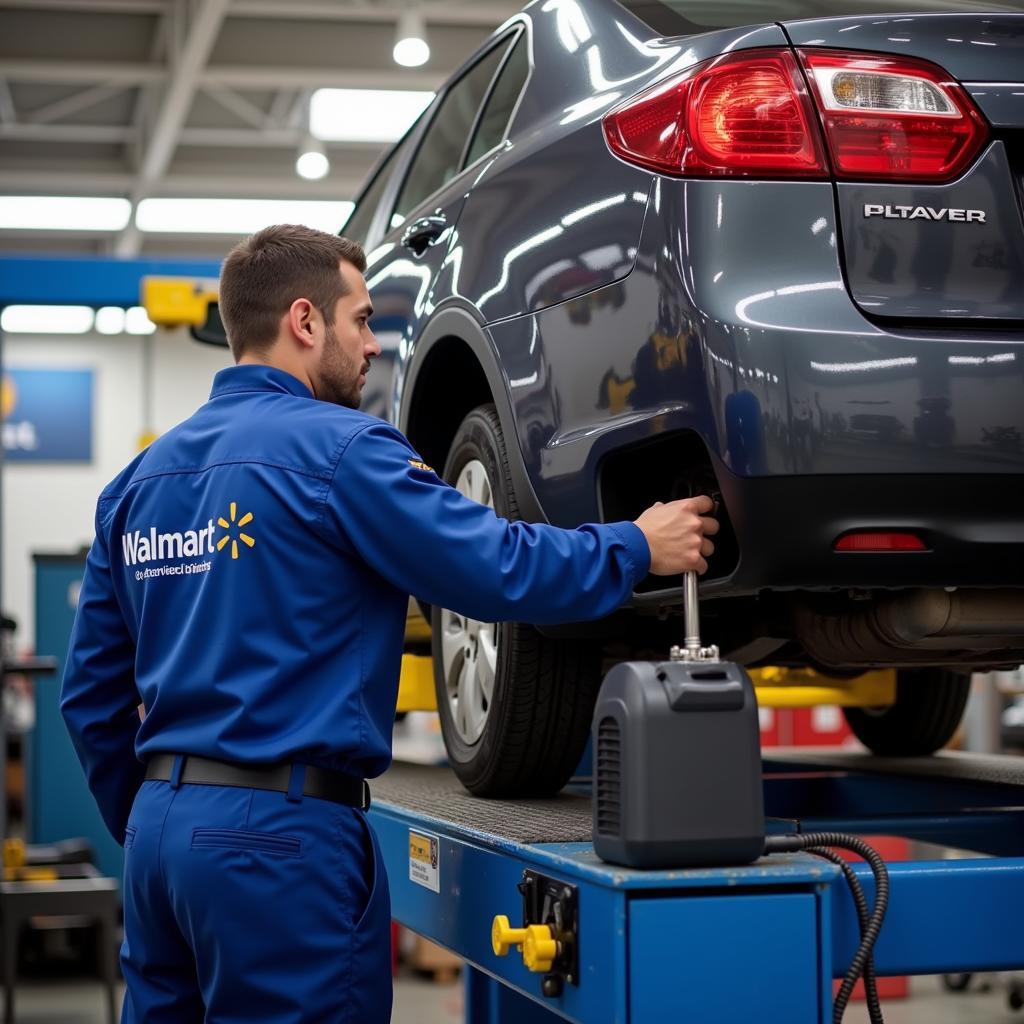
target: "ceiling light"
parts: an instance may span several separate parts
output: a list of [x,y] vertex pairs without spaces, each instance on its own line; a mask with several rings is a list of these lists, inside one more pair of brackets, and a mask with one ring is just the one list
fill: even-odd
[[98,309],[95,316],[95,330],[101,334],[110,335],[119,334],[124,331],[125,321],[125,311],[122,307],[109,306]]
[[135,335],[147,335],[155,332],[156,326],[149,318],[145,308],[140,306],[135,306],[125,310],[124,328],[127,333]]
[[0,317],[0,329],[10,334],[83,334],[89,332],[93,326],[94,314],[92,308],[85,306],[29,305],[11,305],[4,308]]
[[128,224],[132,205],[126,198],[53,196],[0,196],[0,228],[40,230],[107,231],[120,231]]
[[423,17],[417,8],[411,8],[402,12],[397,23],[396,41],[393,50],[393,58],[397,64],[408,67],[419,67],[426,63],[430,56],[430,49],[427,42]]
[[304,139],[299,151],[295,166],[299,176],[307,180],[320,180],[329,172],[330,166],[323,143],[311,135],[307,135]]
[[190,234],[249,234],[273,224],[291,223],[303,225],[336,234],[351,212],[353,204],[348,201],[160,198],[141,200],[136,215],[136,225],[144,232]]
[[400,139],[432,101],[435,93],[427,91],[353,89],[318,89],[312,96],[310,108],[310,130],[318,138],[332,141],[363,142],[393,142]]

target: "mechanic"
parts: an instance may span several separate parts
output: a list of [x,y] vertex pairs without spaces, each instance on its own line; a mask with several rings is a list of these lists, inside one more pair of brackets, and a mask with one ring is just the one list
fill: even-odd
[[391,1006],[389,893],[379,850],[366,818],[367,783],[388,767],[408,594],[484,621],[560,622],[604,617],[616,609],[646,575],[705,569],[717,528],[706,496],[652,506],[636,521],[565,529],[501,519],[439,479],[395,427],[357,410],[371,362],[382,351],[373,334],[362,247],[341,237],[283,224],[265,229],[232,249],[223,266],[219,304],[237,365],[217,372],[208,404],[145,449],[101,494],[63,682],[61,710],[106,823],[125,851],[123,968],[126,986],[124,1022],[387,1022]]

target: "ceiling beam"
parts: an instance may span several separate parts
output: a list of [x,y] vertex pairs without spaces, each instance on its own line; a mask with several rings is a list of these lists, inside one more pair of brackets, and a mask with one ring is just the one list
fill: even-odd
[[[226,175],[219,179],[210,175],[178,174],[164,177],[151,194],[161,197],[214,198],[271,198],[344,200],[353,199],[362,183],[361,177],[332,175],[317,182],[305,181],[290,173],[284,177]],[[11,195],[98,195],[123,196],[130,192],[136,180],[134,174],[123,172],[83,172],[32,170],[0,170],[0,192]]]
[[39,10],[37,11],[52,10],[70,12],[136,14],[160,14],[167,8],[167,0],[0,0],[0,9]]
[[164,68],[143,63],[123,62],[98,62],[65,60],[5,59],[3,63],[3,74],[9,81],[24,82],[40,82],[48,84],[78,84],[99,83],[132,86],[166,81],[168,74]]
[[[285,148],[297,146],[304,140],[306,133],[302,124],[294,127],[278,128],[267,128],[260,131],[248,129],[192,128],[183,129],[180,140],[182,145],[204,147],[247,148]],[[322,143],[329,150],[380,154],[388,144],[377,142],[355,141],[326,141]]]
[[17,113],[11,92],[6,79],[0,77],[0,124],[14,124],[17,120]]
[[97,144],[126,142],[134,138],[135,132],[131,126],[123,125],[99,125],[81,124],[59,125],[44,123],[40,124],[24,122],[9,124],[0,124],[0,138],[15,141],[37,141],[59,143]]
[[[189,28],[174,75],[165,93],[153,125],[152,133],[145,144],[136,184],[132,193],[133,209],[167,170],[194,97],[199,74],[206,62],[218,36],[229,5],[229,0],[205,0],[198,7]],[[133,217],[115,245],[115,256],[130,257],[138,253],[140,238]]]
[[[398,0],[361,5],[340,3],[336,0],[292,0],[288,3],[282,3],[278,0],[232,0],[231,17],[242,17],[297,20],[313,20],[338,22],[386,23],[397,20],[399,13],[410,5]],[[459,27],[497,28],[509,17],[521,9],[522,3],[517,1],[506,3],[479,3],[425,2],[418,5],[426,23]]]
[[199,76],[200,85],[218,84],[241,89],[259,89],[291,87],[298,89],[310,89],[326,87],[348,88],[424,90],[437,91],[449,72],[402,69],[315,67],[304,66],[292,67],[265,65],[252,67],[240,66],[210,67]]
[[[126,154],[133,167],[137,168],[141,160],[143,140],[148,137],[155,106],[159,85],[148,83],[140,86],[137,90],[129,121],[132,133],[126,141]],[[149,63],[155,65],[161,61],[165,53],[171,53],[168,64],[172,63],[173,55],[172,36],[175,8],[168,8],[160,17],[151,36],[148,54]]]
[[[261,17],[318,22],[387,23],[395,19],[406,4],[394,0],[364,4],[345,3],[340,0],[290,0],[289,4],[277,0],[233,0],[228,13],[233,17]],[[496,28],[522,7],[522,3],[514,0],[508,3],[469,3],[429,2],[420,5],[427,24],[486,29]],[[0,0],[0,10],[56,10],[111,14],[163,14],[171,5],[171,0]]]
[[34,124],[48,124],[87,109],[131,87],[120,84],[105,83],[97,85],[74,93],[25,113],[25,121]]
[[[131,125],[61,124],[37,124],[25,122],[0,123],[0,139],[15,141],[32,141],[81,144],[127,143],[137,139],[137,128]],[[209,148],[285,148],[299,146],[305,134],[301,126],[260,129],[184,128],[179,135],[179,145]],[[325,141],[324,145],[329,149],[376,153],[380,153],[386,145],[378,142],[340,141]]]
[[[228,13],[233,17],[361,23],[385,23],[395,20],[407,4],[396,0],[366,4],[345,3],[340,0],[291,0],[285,4],[278,0],[234,0]],[[520,9],[523,4],[517,0],[506,3],[475,3],[431,2],[420,4],[426,23],[439,25],[494,28]],[[169,0],[0,0],[0,9],[47,10],[72,12],[138,14],[162,14],[170,7]]]
[[288,114],[294,101],[294,91],[290,89],[280,89],[275,93],[268,115],[268,127],[280,127],[285,125]]
[[[293,67],[267,65],[253,66],[210,66],[196,73],[192,81],[193,88],[210,86],[260,90],[290,88],[305,89],[322,87],[437,90],[449,72],[402,69],[316,67],[304,66]],[[10,81],[55,84],[76,84],[99,83],[124,86],[171,82],[172,87],[178,81],[165,68],[144,63],[116,62],[109,63],[65,60],[4,60],[3,76]],[[209,0],[222,3],[227,0]]]
[[233,114],[242,121],[254,128],[261,129],[271,124],[271,116],[243,96],[233,90],[223,86],[205,85],[201,90],[225,110]]

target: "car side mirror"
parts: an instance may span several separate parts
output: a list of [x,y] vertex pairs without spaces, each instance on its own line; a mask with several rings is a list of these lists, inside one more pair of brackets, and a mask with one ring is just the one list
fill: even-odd
[[189,326],[189,333],[195,341],[215,346],[228,347],[226,331],[219,313],[218,303],[210,302],[207,307],[206,319],[202,324]]

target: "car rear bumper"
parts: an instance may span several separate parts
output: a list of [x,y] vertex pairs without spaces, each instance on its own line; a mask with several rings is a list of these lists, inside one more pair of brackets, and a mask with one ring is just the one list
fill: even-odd
[[[754,593],[763,590],[814,589],[818,590],[959,587],[1024,587],[1024,475],[976,474],[968,479],[953,475],[843,475],[820,477],[739,477],[718,464],[715,471],[739,550],[738,563],[728,576],[707,581],[701,592],[708,597]],[[845,533],[864,530],[896,530],[917,534],[927,550],[879,554],[836,552],[836,540]]]

